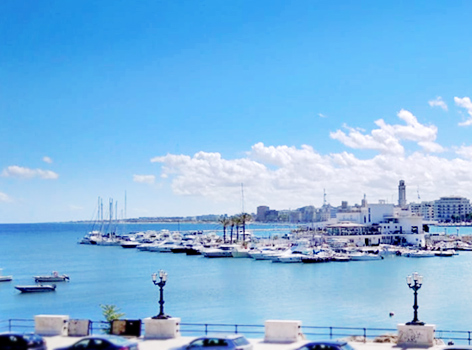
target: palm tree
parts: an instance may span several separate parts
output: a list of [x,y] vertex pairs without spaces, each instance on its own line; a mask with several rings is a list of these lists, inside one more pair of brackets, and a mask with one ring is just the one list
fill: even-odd
[[252,216],[251,215],[246,213],[242,213],[240,216],[240,219],[242,223],[243,231],[243,240],[244,242],[246,237],[245,228],[246,222],[248,222],[252,220]]
[[239,239],[239,229],[240,225],[242,222],[240,217],[238,216],[234,216],[232,219],[234,224],[236,227],[236,240],[238,243]]
[[233,229],[235,225],[235,219],[236,218],[232,217],[229,219],[231,228],[230,235],[230,243],[233,243]]
[[226,228],[230,223],[230,219],[226,218],[228,217],[223,217],[218,220],[221,225],[222,223],[223,229],[223,242],[226,243]]

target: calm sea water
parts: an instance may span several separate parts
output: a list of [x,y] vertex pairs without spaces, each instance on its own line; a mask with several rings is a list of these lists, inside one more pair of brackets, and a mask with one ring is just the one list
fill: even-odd
[[[419,292],[419,318],[426,322],[436,324],[438,329],[472,330],[472,252],[463,252],[453,258],[430,258],[418,259],[394,257],[378,261],[314,264],[277,264],[249,259],[209,259],[199,256],[142,252],[132,249],[80,245],[76,242],[92,227],[82,224],[19,224],[15,225],[0,225],[0,267],[5,275],[13,275],[14,282],[0,283],[0,319],[19,318],[32,318],[38,314],[65,314],[73,318],[102,319],[100,304],[115,304],[129,318],[144,318],[158,314],[158,288],[151,282],[151,274],[161,269],[168,271],[168,281],[165,287],[165,313],[181,318],[182,322],[260,324],[269,319],[297,319],[310,326],[340,326],[396,328],[396,324],[411,321],[413,314],[413,294],[406,284],[405,277],[416,271],[424,276],[424,283]],[[55,293],[23,294],[14,289],[14,285],[33,284],[33,275],[48,274],[53,270],[70,275],[70,283],[59,283]],[[150,225],[126,225],[128,231],[166,228],[176,230],[216,229],[217,225],[154,224]],[[460,228],[460,234],[472,234],[471,228]],[[448,228],[448,233],[456,233],[456,228]],[[444,228],[436,228],[437,232],[444,232]],[[396,313],[393,317],[389,317],[390,312]]]

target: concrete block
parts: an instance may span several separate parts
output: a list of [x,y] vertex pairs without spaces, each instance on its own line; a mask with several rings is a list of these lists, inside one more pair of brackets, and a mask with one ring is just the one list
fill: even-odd
[[76,337],[88,336],[90,331],[90,320],[82,319],[84,320],[75,319],[71,319],[70,321],[69,319],[68,330],[68,336],[78,336]]
[[264,341],[271,343],[290,343],[300,341],[303,337],[301,331],[301,321],[291,320],[267,320],[265,323],[265,337]]
[[181,319],[179,318],[174,317],[167,319],[161,319],[145,318],[144,321],[145,326],[144,337],[146,339],[168,339],[180,337],[180,325]]
[[434,341],[435,325],[430,324],[420,325],[415,325],[397,324],[398,334],[398,339],[397,344],[403,346],[408,346],[412,347],[417,346],[422,347],[427,346],[429,347],[434,345]]
[[35,315],[35,333],[40,335],[47,336],[58,336],[56,335],[64,336],[68,336],[68,327],[69,315]]

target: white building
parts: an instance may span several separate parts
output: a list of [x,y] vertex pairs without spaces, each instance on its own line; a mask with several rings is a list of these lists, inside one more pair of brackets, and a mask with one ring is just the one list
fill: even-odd
[[454,217],[464,220],[467,215],[471,212],[471,208],[470,201],[466,198],[458,196],[449,196],[447,197],[442,197],[434,202],[434,216],[436,220],[441,221],[447,221]]
[[418,246],[424,246],[425,242],[422,217],[414,214],[408,209],[397,207],[392,204],[386,204],[383,200],[377,204],[367,204],[363,207],[337,213],[337,223],[326,225],[328,235],[335,236],[345,236],[353,243],[359,246],[366,245],[377,245],[381,243],[390,244],[406,244]]

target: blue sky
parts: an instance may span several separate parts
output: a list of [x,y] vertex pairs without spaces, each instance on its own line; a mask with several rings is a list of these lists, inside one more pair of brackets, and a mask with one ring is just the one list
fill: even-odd
[[125,190],[127,194],[127,216],[182,216],[215,213],[235,214],[242,210],[241,182],[244,186],[244,210],[254,212],[259,204],[280,210],[322,204],[324,189],[331,204],[359,203],[365,194],[369,202],[384,200],[396,202],[398,180],[406,180],[408,201],[431,200],[454,194],[472,198],[472,127],[471,2],[421,1],[140,1],[4,1],[0,2],[0,222],[42,222],[92,219],[98,197],[115,199],[123,212]]

